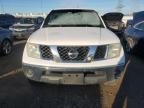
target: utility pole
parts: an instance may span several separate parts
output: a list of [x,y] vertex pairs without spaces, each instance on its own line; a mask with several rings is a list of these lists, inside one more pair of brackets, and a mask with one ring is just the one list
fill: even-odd
[[118,0],[118,4],[116,8],[118,12],[122,12],[123,7],[124,9],[123,0]]
[[41,13],[43,13],[43,0],[41,0]]
[[139,10],[140,8],[140,1],[138,0],[132,0],[133,5],[132,6],[132,11],[135,12]]
[[4,7],[2,1],[3,0],[0,0],[0,1],[1,13],[4,13]]

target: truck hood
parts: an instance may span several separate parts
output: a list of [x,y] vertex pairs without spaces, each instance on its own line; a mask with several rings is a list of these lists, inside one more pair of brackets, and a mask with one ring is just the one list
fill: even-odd
[[101,44],[101,39],[102,41],[103,39],[102,44],[112,43],[116,43],[120,41],[119,40],[113,33],[108,30],[104,28],[88,27],[53,27],[49,28],[42,28],[38,30],[34,33],[32,34],[28,40],[28,42],[32,43],[48,45],[97,45]]

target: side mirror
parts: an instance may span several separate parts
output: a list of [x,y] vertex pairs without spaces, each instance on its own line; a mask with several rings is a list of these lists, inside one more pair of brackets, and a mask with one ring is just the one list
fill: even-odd
[[41,25],[43,23],[44,19],[45,18],[40,17],[38,18],[37,19],[37,24]]

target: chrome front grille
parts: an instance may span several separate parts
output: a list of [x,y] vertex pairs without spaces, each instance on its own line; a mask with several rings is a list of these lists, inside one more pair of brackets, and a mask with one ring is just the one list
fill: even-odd
[[40,45],[40,50],[42,59],[48,60],[52,60],[56,62],[79,62],[83,63],[84,62],[88,62],[88,57],[92,57],[92,61],[103,60],[101,59],[106,59],[107,49],[107,45],[97,46],[54,46]]
[[[87,56],[89,51],[89,47],[86,46],[85,48],[85,46],[81,47],[65,47],[59,46],[61,47],[57,47],[57,49],[61,59],[64,61],[73,62],[74,61],[78,62],[83,61],[85,60]],[[75,55],[70,55],[71,52],[75,53],[73,52],[75,52],[76,57],[73,56]]]
[[50,47],[49,47],[45,45],[40,45],[41,58],[42,57],[44,59],[53,59],[53,57]]

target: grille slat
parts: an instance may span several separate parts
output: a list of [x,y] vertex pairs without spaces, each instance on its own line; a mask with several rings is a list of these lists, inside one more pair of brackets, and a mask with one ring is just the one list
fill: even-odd
[[107,46],[105,45],[101,46],[98,46],[95,54],[94,57],[95,60],[102,59],[104,59],[106,54]]
[[40,50],[42,58],[47,59],[53,59],[53,56],[51,52],[50,47],[41,45],[40,48]]

